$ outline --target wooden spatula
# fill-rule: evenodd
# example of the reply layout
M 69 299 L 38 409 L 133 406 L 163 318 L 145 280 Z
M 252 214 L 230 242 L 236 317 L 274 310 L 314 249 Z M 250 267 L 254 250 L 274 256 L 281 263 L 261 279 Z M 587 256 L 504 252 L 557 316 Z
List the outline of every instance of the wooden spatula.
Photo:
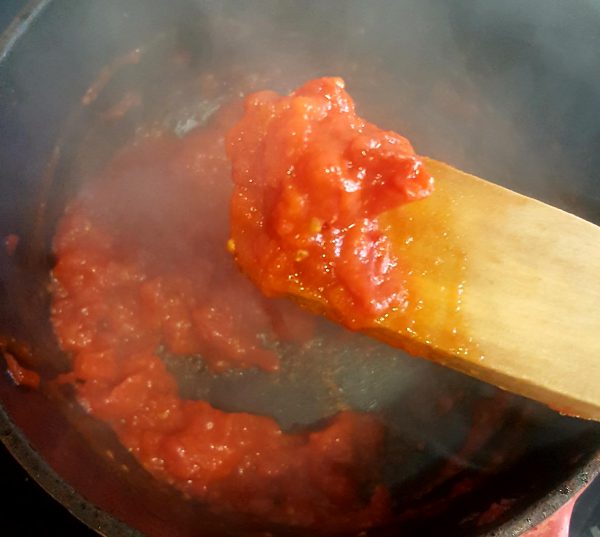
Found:
M 480 179 L 433 160 L 425 160 L 436 181 L 436 192 L 424 200 L 403 206 L 380 217 L 402 258 L 411 260 L 410 291 L 420 298 L 416 306 L 401 314 L 393 313 L 378 322 L 372 334 L 385 341 L 511 391 L 542 402 L 565 414 L 600 420 L 600 228 L 575 216 Z
M 386 342 L 516 393 L 542 402 L 563 413 L 600 421 L 600 228 L 577 217 L 455 169 L 443 163 L 426 159 L 429 171 L 435 177 L 436 191 L 426 199 L 405 205 L 380 217 L 380 222 L 393 240 L 399 259 L 407 260 L 411 270 L 407 284 L 412 297 L 410 308 L 403 312 L 393 312 L 378 321 L 368 333 Z M 327 304 L 307 304 L 312 309 L 328 315 Z

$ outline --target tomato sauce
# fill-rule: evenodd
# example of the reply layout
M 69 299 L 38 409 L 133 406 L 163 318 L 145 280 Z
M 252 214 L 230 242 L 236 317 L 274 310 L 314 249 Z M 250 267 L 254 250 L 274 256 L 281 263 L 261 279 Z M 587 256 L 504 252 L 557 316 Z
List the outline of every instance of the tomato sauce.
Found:
M 59 224 L 53 243 L 57 261 L 53 270 L 52 321 L 60 346 L 72 356 L 73 371 L 61 378 L 72 383 L 83 407 L 112 426 L 123 444 L 151 474 L 219 510 L 232 510 L 257 516 L 266 521 L 330 530 L 358 530 L 383 523 L 390 516 L 389 493 L 380 482 L 385 427 L 375 416 L 346 410 L 309 430 L 287 434 L 273 418 L 240 412 L 224 412 L 203 401 L 182 399 L 176 382 L 162 358 L 195 355 L 215 373 L 255 367 L 271 374 L 279 369 L 279 357 L 270 343 L 277 341 L 304 341 L 311 336 L 313 319 L 285 301 L 267 299 L 240 273 L 227 249 L 231 191 L 230 166 L 225 153 L 224 135 L 242 111 L 234 105 L 181 139 L 169 134 L 143 136 L 122 151 L 72 200 Z
M 394 132 L 382 130 L 357 116 L 354 103 L 339 78 L 323 78 L 309 82 L 286 97 L 269 91 L 259 92 L 247 97 L 243 119 L 229 132 L 227 144 L 235 184 L 231 209 L 231 248 L 240 267 L 267 296 L 293 296 L 310 305 L 326 305 L 328 316 L 353 329 L 367 327 L 390 311 L 405 309 L 407 301 L 406 279 L 409 270 L 394 253 L 390 240 L 380 227 L 377 217 L 384 212 L 406 203 L 424 198 L 433 191 L 433 180 L 407 140 Z
M 4 239 L 4 244 L 7 255 L 12 256 L 14 255 L 20 239 L 18 235 L 14 234 L 8 234 Z
M 7 371 L 14 383 L 18 386 L 24 386 L 33 389 L 37 389 L 40 384 L 40 377 L 38 373 L 32 370 L 23 367 L 11 353 L 4 351 L 2 354 L 5 360 L 7 367 Z

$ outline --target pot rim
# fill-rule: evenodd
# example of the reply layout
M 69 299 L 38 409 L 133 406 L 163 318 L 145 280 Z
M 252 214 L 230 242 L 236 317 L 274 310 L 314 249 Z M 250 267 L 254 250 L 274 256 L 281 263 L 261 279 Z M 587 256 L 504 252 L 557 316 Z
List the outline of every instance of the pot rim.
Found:
M 74 517 L 99 534 L 105 537 L 109 537 L 117 535 L 125 537 L 143 537 L 143 534 L 133 528 L 97 506 L 88 500 L 58 474 L 32 446 L 21 429 L 13 422 L 2 405 L 0 403 L 0 440 L 15 459 L 27 472 L 32 479 L 51 497 L 71 513 Z

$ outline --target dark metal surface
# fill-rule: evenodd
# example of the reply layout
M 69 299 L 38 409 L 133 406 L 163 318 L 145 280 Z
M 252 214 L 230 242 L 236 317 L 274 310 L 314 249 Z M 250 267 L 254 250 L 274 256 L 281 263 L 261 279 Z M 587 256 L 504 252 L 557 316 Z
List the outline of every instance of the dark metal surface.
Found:
M 460 1 L 422 11 L 423 2 L 380 3 L 367 14 L 359 3 L 270 3 L 260 12 L 231 3 L 205 2 L 81 2 L 74 7 L 58 1 L 51 4 L 18 41 L 0 68 L 0 109 L 4 111 L 0 147 L 2 202 L 0 214 L 0 234 L 19 233 L 32 256 L 18 257 L 16 264 L 2 256 L 1 291 L 11 301 L 21 285 L 16 307 L 5 299 L 0 318 L 2 329 L 33 344 L 35 365 L 50 375 L 66 366 L 47 327 L 45 279 L 49 265 L 47 241 L 66 194 L 70 154 L 60 155 L 52 189 L 41 196 L 51 210 L 46 212 L 40 244 L 33 233 L 44 169 L 58 138 L 77 139 L 63 129 L 67 118 L 103 65 L 135 47 L 156 41 L 161 32 L 169 36 L 158 47 L 184 48 L 193 56 L 192 69 L 217 71 L 230 64 L 260 71 L 282 62 L 272 80 L 284 90 L 308 77 L 333 72 L 344 76 L 367 117 L 408 134 L 421 152 L 438 157 L 588 217 L 599 219 L 596 136 L 575 105 L 577 95 L 566 97 L 558 91 L 534 94 L 563 75 L 562 64 L 546 65 L 535 43 L 522 49 L 513 26 L 513 12 L 469 14 Z M 93 507 L 74 491 L 151 535 L 192 535 L 200 531 L 234 535 L 247 526 L 243 522 L 213 517 L 156 485 L 123 453 L 117 463 L 105 460 L 105 450 L 119 451 L 110 432 L 86 417 L 69 401 L 52 392 L 33 393 L 17 389 L 4 377 L 0 385 L 0 401 L 24 436 L 7 420 L 3 437 L 10 435 L 10 448 L 32 469 L 32 446 L 70 485 L 64 486 L 40 459 L 36 478 L 87 523 L 111 535 L 123 535 L 126 529 Z M 489 528 L 472 523 L 484 509 L 507 498 L 513 502 L 490 535 L 515 535 L 537 523 L 563 503 L 599 470 L 594 454 L 600 442 L 598 427 L 562 417 L 512 396 L 505 410 L 497 413 L 498 426 L 480 451 L 465 461 L 455 482 L 484 474 L 477 490 L 430 519 L 404 522 L 405 535 L 422 535 L 440 526 L 450 534 L 481 534 Z M 457 448 L 473 423 L 474 409 L 495 404 L 495 390 L 428 363 L 412 360 L 357 338 L 334 354 L 351 406 L 382 412 L 411 459 L 400 466 L 390 456 L 387 475 L 401 505 L 410 505 L 410 491 L 426 486 L 432 470 Z M 244 379 L 245 393 L 225 380 L 202 389 L 194 372 L 186 378 L 191 387 L 226 409 L 243 408 L 268 413 L 284 400 L 289 404 L 277 417 L 284 422 L 312 421 L 328 411 L 318 407 L 307 414 L 300 389 L 298 403 L 269 389 L 272 383 L 258 375 Z M 149 97 L 159 103 L 173 89 L 157 84 L 165 69 L 160 52 L 139 67 L 144 77 L 127 76 L 108 93 L 108 101 L 127 85 L 153 80 Z M 441 417 L 434 409 L 437 398 L 463 390 L 468 393 L 454 412 Z M 498 109 L 494 104 L 530 68 L 533 74 L 528 87 Z M 448 49 L 432 47 L 413 27 L 445 29 Z M 508 14 L 504 35 L 480 34 L 487 21 Z M 596 84 L 592 74 L 572 75 L 570 88 Z M 502 472 L 485 474 L 492 455 L 504 457 Z M 358 347 L 373 355 L 369 362 L 346 349 Z M 423 453 L 411 452 L 410 443 L 428 445 Z M 592 107 L 600 105 L 588 92 L 583 94 Z M 120 130 L 122 139 L 135 124 L 125 124 Z M 531 106 L 533 94 L 545 102 Z M 77 119 L 89 122 L 93 112 Z M 575 131 L 570 139 L 567 120 Z M 433 15 L 446 17 L 441 25 Z

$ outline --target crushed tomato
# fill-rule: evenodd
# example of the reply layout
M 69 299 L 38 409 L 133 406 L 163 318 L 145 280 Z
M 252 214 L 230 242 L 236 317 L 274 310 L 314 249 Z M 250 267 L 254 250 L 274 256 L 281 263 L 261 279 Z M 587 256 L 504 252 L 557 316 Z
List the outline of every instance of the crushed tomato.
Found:
M 258 516 L 267 521 L 336 531 L 368 528 L 383 523 L 390 514 L 389 492 L 380 482 L 385 427 L 374 415 L 345 410 L 314 429 L 291 434 L 283 431 L 274 419 L 242 412 L 226 413 L 203 401 L 181 399 L 175 378 L 168 371 L 161 356 L 197 355 L 215 372 L 256 367 L 270 373 L 278 370 L 279 358 L 267 342 L 277 339 L 304 340 L 311 335 L 312 319 L 285 301 L 267 300 L 238 270 L 225 247 L 228 235 L 228 207 L 231 194 L 230 169 L 224 146 L 224 133 L 233 125 L 232 113 L 226 110 L 204 126 L 179 139 L 171 135 L 148 136 L 126 148 L 71 202 L 60 223 L 53 243 L 57 261 L 53 271 L 52 323 L 61 347 L 72 355 L 73 371 L 61 379 L 73 383 L 82 404 L 90 413 L 111 425 L 124 445 L 153 475 L 219 510 L 233 510 Z
M 288 96 L 282 96 L 270 91 L 259 92 L 247 97 L 243 119 L 228 133 L 227 148 L 235 184 L 231 208 L 231 244 L 236 260 L 244 271 L 267 296 L 294 296 L 309 304 L 326 305 L 329 316 L 351 328 L 363 328 L 393 308 L 405 308 L 407 298 L 406 269 L 392 251 L 390 240 L 380 227 L 377 218 L 380 214 L 405 203 L 421 199 L 433 191 L 433 181 L 407 139 L 393 132 L 382 130 L 356 115 L 354 102 L 345 90 L 341 78 L 323 78 L 308 82 Z
M 5 350 L 2 354 L 6 362 L 8 374 L 17 386 L 24 386 L 29 388 L 36 389 L 39 387 L 41 379 L 38 373 L 22 366 L 12 354 L 6 351 Z

